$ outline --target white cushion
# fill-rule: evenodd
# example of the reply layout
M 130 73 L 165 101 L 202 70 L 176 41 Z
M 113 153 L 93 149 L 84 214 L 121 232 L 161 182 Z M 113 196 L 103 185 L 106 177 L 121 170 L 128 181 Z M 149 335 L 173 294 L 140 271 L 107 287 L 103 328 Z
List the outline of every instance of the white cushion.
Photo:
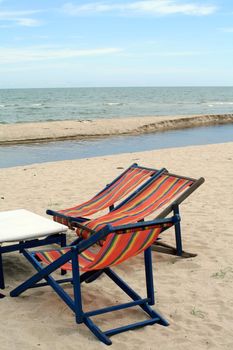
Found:
M 67 231 L 67 227 L 51 220 L 36 214 L 24 209 L 19 209 L 15 210 L 7 211 L 0 212 L 0 243 L 7 242 L 17 241 L 29 239 L 37 238 L 50 235 Z

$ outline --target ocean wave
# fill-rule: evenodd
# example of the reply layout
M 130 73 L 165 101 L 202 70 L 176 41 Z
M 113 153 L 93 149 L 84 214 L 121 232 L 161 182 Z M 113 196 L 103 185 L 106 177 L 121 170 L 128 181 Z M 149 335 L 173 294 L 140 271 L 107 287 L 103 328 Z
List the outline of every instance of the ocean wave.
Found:
M 20 104 L 16 103 L 8 103 L 4 105 L 4 107 L 9 108 L 21 106 Z
M 30 106 L 32 107 L 40 107 L 44 105 L 43 103 L 35 103 Z
M 204 104 L 208 104 L 209 107 L 221 105 L 221 106 L 226 105 L 233 105 L 233 102 L 229 101 L 217 101 L 215 102 L 207 102 Z
M 106 102 L 104 103 L 103 104 L 103 105 L 110 106 L 121 106 L 125 104 L 121 102 Z

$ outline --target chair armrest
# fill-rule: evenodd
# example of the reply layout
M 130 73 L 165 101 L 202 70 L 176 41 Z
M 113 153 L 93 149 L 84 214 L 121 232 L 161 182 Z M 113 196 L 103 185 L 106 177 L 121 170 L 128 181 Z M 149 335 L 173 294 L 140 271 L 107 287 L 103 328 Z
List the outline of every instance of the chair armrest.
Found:
M 32 251 L 28 249 L 24 249 L 24 251 L 29 252 L 31 254 L 41 253 L 44 252 L 57 251 L 70 250 L 76 248 L 76 245 L 68 245 L 68 246 L 53 248 L 55 247 L 47 248 L 43 249 L 35 250 Z
M 78 217 L 74 217 L 60 213 L 60 212 L 49 209 L 47 209 L 46 212 L 46 214 L 53 216 L 57 216 L 61 218 L 67 219 L 70 222 L 83 222 L 91 220 L 89 218 L 81 217 L 82 216 Z
M 156 219 L 148 221 L 144 221 L 136 223 L 125 225 L 115 226 L 109 225 L 110 233 L 113 232 L 117 234 L 119 234 L 128 233 L 129 231 L 133 232 L 150 229 L 158 227 L 169 227 L 176 224 L 180 221 L 180 216 L 177 214 L 169 218 Z
M 93 230 L 94 234 L 90 236 L 90 238 L 82 240 L 81 242 L 77 244 L 78 245 L 72 249 L 79 251 L 77 252 L 80 253 L 95 244 L 99 241 L 105 239 L 108 235 L 112 233 L 119 234 L 125 234 L 131 232 L 142 231 L 148 229 L 150 229 L 162 226 L 164 230 L 176 224 L 180 221 L 180 216 L 177 214 L 169 218 L 160 219 L 156 219 L 151 221 L 147 221 L 130 224 L 129 225 L 113 226 L 109 224 L 105 226 L 99 231 L 98 232 L 94 231 Z
M 121 234 L 132 232 L 142 231 L 144 230 L 151 229 L 162 226 L 165 229 L 169 227 L 174 225 L 180 221 L 180 217 L 177 214 L 169 218 L 159 219 L 148 221 L 140 222 L 127 225 L 113 226 L 109 224 L 105 226 L 98 232 L 92 231 L 95 233 L 85 240 L 82 240 L 78 243 L 76 245 L 72 245 L 63 247 L 59 247 L 55 249 L 44 249 L 41 251 L 49 251 L 53 250 L 58 251 L 64 250 L 66 249 L 76 251 L 78 254 L 87 249 L 95 244 L 99 241 L 105 239 L 110 233 Z M 86 227 L 82 225 L 81 226 Z

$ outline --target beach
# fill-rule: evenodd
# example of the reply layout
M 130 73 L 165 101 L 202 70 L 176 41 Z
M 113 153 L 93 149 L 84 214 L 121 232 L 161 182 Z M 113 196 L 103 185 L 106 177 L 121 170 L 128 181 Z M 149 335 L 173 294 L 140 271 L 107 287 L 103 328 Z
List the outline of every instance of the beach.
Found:
M 182 349 L 233 349 L 233 307 L 232 294 L 233 272 L 232 254 L 233 170 L 233 142 L 228 143 L 167 149 L 65 161 L 38 164 L 4 169 L 0 169 L 1 188 L 0 192 L 1 210 L 24 208 L 44 216 L 47 208 L 63 209 L 82 202 L 94 194 L 131 164 L 135 162 L 143 166 L 157 168 L 166 167 L 171 172 L 196 178 L 203 176 L 206 182 L 181 205 L 182 229 L 184 250 L 198 254 L 195 258 L 183 259 L 174 256 L 153 252 L 156 299 L 155 309 L 161 312 L 170 324 L 169 328 L 155 325 L 113 336 L 111 349 L 157 349 L 161 350 Z M 73 314 L 49 287 L 29 290 L 17 298 L 10 298 L 9 292 L 35 272 L 20 253 L 15 252 L 3 256 L 5 269 L 6 297 L 0 300 L 2 320 L 0 338 L 1 350 L 16 349 L 32 350 L 37 349 L 101 349 L 106 348 L 89 331 L 85 326 L 76 324 Z M 94 283 L 83 285 L 84 304 L 88 310 L 114 304 L 115 300 L 126 301 L 125 297 L 106 278 L 102 277 Z M 114 269 L 140 294 L 145 295 L 143 257 L 139 255 Z M 98 326 L 104 329 L 113 328 L 123 323 L 139 321 L 145 316 L 140 312 L 130 310 L 98 317 Z M 163 241 L 174 245 L 174 231 L 170 229 L 163 234 Z M 2 131 L 1 140 L 15 140 L 18 135 L 13 127 L 10 132 L 12 139 Z M 69 238 L 75 234 L 69 230 Z M 78 125 L 86 125 L 87 121 Z M 16 128 L 21 126 L 11 125 Z

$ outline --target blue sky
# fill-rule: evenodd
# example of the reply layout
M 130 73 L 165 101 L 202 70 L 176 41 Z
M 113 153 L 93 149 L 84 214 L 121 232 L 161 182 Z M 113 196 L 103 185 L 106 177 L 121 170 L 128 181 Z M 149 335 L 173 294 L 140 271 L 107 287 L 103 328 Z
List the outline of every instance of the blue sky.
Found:
M 233 86 L 233 0 L 130 0 L 91 1 L 42 0 L 38 1 L 20 0 L 0 0 L 0 88 L 39 87 L 111 86 Z

